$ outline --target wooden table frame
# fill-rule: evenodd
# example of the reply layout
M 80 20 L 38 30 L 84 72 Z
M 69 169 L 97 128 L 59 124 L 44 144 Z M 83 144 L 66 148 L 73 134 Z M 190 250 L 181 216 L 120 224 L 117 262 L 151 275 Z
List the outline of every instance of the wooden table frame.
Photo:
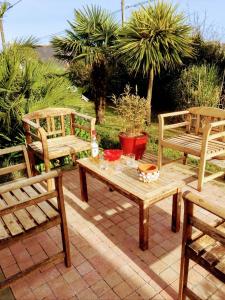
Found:
M 78 160 L 79 168 L 80 183 L 81 195 L 81 199 L 86 202 L 88 202 L 88 195 L 86 173 L 87 173 L 104 183 L 108 185 L 112 190 L 116 191 L 122 195 L 135 202 L 139 207 L 139 245 L 140 249 L 144 250 L 148 249 L 149 215 L 149 208 L 156 203 L 170 196 L 173 196 L 172 210 L 172 214 L 171 229 L 174 232 L 178 232 L 180 228 L 181 199 L 181 188 L 179 187 L 171 189 L 147 201 L 144 201 L 131 193 L 130 193 L 116 184 L 105 178 L 99 174 L 91 170 L 88 167 L 81 165 Z

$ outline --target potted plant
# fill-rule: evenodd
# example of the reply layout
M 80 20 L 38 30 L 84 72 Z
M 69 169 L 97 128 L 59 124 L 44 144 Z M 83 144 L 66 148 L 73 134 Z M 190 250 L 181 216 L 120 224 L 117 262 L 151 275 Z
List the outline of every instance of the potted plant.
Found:
M 124 92 L 121 96 L 117 98 L 118 97 L 113 96 L 113 101 L 115 104 L 115 108 L 119 117 L 121 118 L 122 122 L 122 126 L 123 130 L 119 135 L 120 144 L 124 154 L 128 154 L 132 153 L 135 154 L 135 160 L 139 159 L 142 157 L 145 150 L 148 139 L 148 135 L 144 130 L 147 118 L 147 113 L 148 103 L 146 99 L 141 97 L 136 94 L 132 94 L 129 86 L 126 86 Z

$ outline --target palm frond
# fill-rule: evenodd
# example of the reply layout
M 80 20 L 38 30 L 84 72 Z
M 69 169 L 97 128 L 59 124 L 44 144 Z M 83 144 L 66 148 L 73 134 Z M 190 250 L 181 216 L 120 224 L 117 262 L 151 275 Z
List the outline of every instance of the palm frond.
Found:
M 181 13 L 177 12 L 177 7 L 162 1 L 158 1 L 156 4 L 144 7 L 133 13 L 127 24 L 122 29 L 119 33 L 117 48 L 117 52 L 120 57 L 125 60 L 134 72 L 142 71 L 145 75 L 148 73 L 150 68 L 153 67 L 154 72 L 160 72 L 161 68 L 175 67 L 178 64 L 182 64 L 182 58 L 192 55 L 193 51 L 192 47 L 191 28 L 186 22 L 184 15 Z

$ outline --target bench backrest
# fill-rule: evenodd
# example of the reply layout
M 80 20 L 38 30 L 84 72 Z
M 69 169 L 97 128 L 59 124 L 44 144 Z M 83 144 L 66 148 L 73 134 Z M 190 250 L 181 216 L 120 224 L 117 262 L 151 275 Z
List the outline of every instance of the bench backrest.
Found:
M 48 108 L 41 110 L 30 113 L 23 116 L 24 121 L 25 120 L 27 119 L 32 121 L 38 125 L 44 128 L 47 134 L 47 136 L 64 136 L 67 134 L 65 123 L 69 123 L 70 132 L 67 133 L 69 134 L 74 134 L 74 129 L 73 125 L 74 121 L 73 113 L 75 113 L 75 111 L 71 109 L 65 108 Z
M 187 110 L 191 113 L 191 127 L 190 129 L 197 135 L 202 133 L 202 129 L 207 123 L 212 122 L 218 121 L 225 120 L 225 110 L 217 108 L 209 107 L 192 107 Z M 220 128 L 215 128 L 215 132 L 225 131 L 225 126 L 221 126 Z
M 0 169 L 0 178 L 1 182 L 2 177 L 11 174 L 19 172 L 23 170 L 25 170 L 27 176 L 31 178 L 31 171 L 30 164 L 26 148 L 24 145 L 18 145 L 20 146 L 16 146 L 3 149 L 0 149 L 0 162 L 1 160 Z M 11 165 L 11 161 L 9 165 L 5 166 L 4 163 L 4 159 L 9 158 L 9 155 L 15 155 L 15 154 L 20 157 L 13 159 L 14 163 L 12 164 Z M 9 161 L 9 159 L 6 160 Z
M 90 117 L 77 112 L 75 110 L 68 108 L 48 108 L 30 113 L 23 116 L 24 127 L 26 132 L 31 133 L 29 132 L 35 131 L 31 126 L 25 125 L 27 120 L 33 121 L 36 125 L 40 126 L 45 130 L 47 138 L 57 137 L 69 135 L 75 135 L 82 136 L 86 139 L 90 139 L 92 130 L 94 130 L 95 124 L 95 118 Z M 39 132 L 32 132 L 37 135 Z

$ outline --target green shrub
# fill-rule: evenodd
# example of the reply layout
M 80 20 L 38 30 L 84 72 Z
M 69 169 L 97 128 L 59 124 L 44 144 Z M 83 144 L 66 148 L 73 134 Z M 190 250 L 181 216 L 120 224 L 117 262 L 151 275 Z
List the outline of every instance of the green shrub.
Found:
M 212 66 L 208 65 L 192 65 L 182 71 L 180 77 L 175 85 L 175 93 L 178 100 L 178 107 L 183 108 L 194 106 L 206 106 L 215 107 L 219 105 L 220 100 L 221 84 L 221 79 L 217 67 L 213 65 Z
M 11 145 L 20 143 L 24 141 L 22 126 L 21 121 L 22 115 L 29 112 L 32 105 L 32 110 L 40 109 L 63 102 L 73 96 L 72 92 L 70 89 L 71 85 L 69 81 L 64 75 L 64 70 L 61 70 L 54 62 L 41 62 L 36 54 L 36 50 L 30 47 L 16 44 L 13 44 L 0 53 L 0 147 L 6 147 Z

